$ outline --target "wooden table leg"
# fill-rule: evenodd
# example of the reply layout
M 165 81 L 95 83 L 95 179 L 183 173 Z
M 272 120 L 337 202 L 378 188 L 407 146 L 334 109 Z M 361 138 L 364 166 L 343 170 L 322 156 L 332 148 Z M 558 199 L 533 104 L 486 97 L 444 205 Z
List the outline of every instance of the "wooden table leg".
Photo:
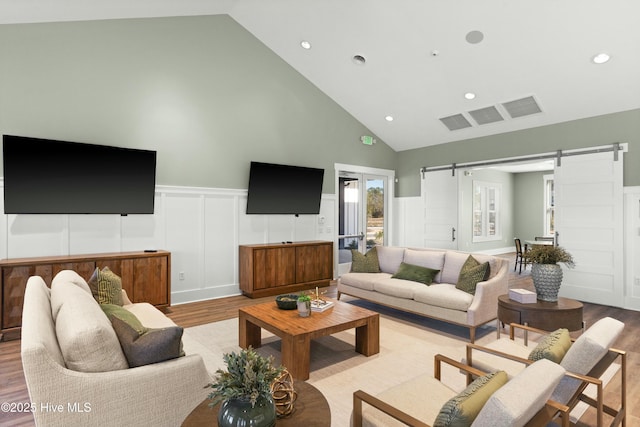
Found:
M 239 314 L 239 343 L 240 347 L 246 349 L 250 346 L 254 348 L 259 348 L 261 345 L 261 328 L 258 326 L 250 322 L 241 311 Z
M 366 356 L 370 356 L 379 353 L 379 317 L 378 315 L 372 316 L 367 320 L 367 324 L 356 328 L 356 344 L 355 342 L 356 351 Z
M 281 344 L 282 364 L 291 374 L 293 378 L 300 380 L 306 380 L 309 378 L 310 366 L 310 362 L 311 340 L 308 335 L 300 335 L 296 336 L 283 336 L 281 339 Z

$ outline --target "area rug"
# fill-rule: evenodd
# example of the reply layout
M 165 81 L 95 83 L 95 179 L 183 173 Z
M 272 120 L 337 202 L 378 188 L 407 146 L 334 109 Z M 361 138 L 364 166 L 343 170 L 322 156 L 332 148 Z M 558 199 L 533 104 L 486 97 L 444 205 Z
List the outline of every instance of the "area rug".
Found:
M 352 408 L 353 391 L 361 389 L 375 395 L 393 386 L 422 374 L 433 374 L 433 355 L 440 353 L 457 360 L 463 358 L 469 330 L 457 326 L 400 312 L 390 312 L 382 307 L 377 307 L 381 313 L 380 324 L 380 354 L 367 357 L 354 352 L 355 330 L 348 330 L 312 341 L 309 383 L 321 391 L 329 403 L 332 421 L 331 425 L 340 427 L 349 425 Z M 213 374 L 218 368 L 224 368 L 223 353 L 238 351 L 238 318 L 226 320 L 185 329 L 183 340 L 185 353 L 199 353 L 203 358 L 208 371 Z M 273 356 L 276 363 L 280 363 L 280 340 L 272 334 L 262 330 L 262 346 L 257 351 L 264 356 Z M 442 381 L 455 390 L 462 390 L 465 386 L 465 376 L 451 366 L 443 369 Z M 485 326 L 477 333 L 476 344 L 485 344 L 496 339 L 495 327 Z M 571 414 L 573 419 L 579 418 L 587 409 L 586 405 Z

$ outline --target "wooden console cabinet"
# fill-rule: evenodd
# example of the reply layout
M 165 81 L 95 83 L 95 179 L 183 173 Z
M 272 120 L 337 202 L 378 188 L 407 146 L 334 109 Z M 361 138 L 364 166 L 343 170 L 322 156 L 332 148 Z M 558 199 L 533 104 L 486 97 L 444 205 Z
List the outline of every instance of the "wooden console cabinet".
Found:
M 0 275 L 1 285 L 0 294 L 1 328 L 0 332 L 4 340 L 19 338 L 25 289 L 28 278 L 34 275 L 41 276 L 48 285 L 58 272 L 68 269 L 75 271 L 87 281 L 97 267 L 101 269 L 106 266 L 122 278 L 122 285 L 132 302 L 147 302 L 161 308 L 170 306 L 170 275 L 171 255 L 169 251 L 160 251 L 154 252 L 127 252 L 96 254 L 10 259 L 0 260 Z
M 329 241 L 307 241 L 303 242 L 268 244 L 243 245 L 239 247 L 240 288 L 243 294 L 253 298 L 281 294 L 319 287 L 328 286 L 333 278 L 333 243 Z

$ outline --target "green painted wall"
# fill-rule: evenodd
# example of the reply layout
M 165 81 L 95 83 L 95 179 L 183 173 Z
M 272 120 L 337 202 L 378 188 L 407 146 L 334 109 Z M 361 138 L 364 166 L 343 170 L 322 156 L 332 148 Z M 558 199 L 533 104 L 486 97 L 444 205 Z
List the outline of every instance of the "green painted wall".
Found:
M 436 166 L 467 162 L 505 158 L 548 152 L 554 152 L 559 149 L 571 149 L 611 144 L 616 142 L 628 143 L 629 150 L 624 156 L 624 186 L 640 186 L 640 113 L 640 109 L 628 111 L 617 113 L 503 134 L 465 140 L 440 145 L 405 151 L 398 153 L 398 168 L 396 173 L 399 183 L 396 189 L 396 196 L 416 196 L 420 194 L 420 168 L 424 166 Z
M 550 174 L 554 173 L 550 171 L 548 172 L 542 172 L 520 173 L 514 174 L 514 237 L 518 237 L 522 240 L 532 240 L 537 236 L 544 236 L 544 182 L 543 175 Z
M 158 150 L 157 184 L 225 188 L 247 188 L 250 160 L 326 168 L 323 192 L 334 193 L 333 166 L 335 162 L 395 170 L 397 154 L 382 141 L 371 147 L 360 143 L 359 138 L 370 131 L 227 15 L 35 24 L 0 25 L 0 133 Z

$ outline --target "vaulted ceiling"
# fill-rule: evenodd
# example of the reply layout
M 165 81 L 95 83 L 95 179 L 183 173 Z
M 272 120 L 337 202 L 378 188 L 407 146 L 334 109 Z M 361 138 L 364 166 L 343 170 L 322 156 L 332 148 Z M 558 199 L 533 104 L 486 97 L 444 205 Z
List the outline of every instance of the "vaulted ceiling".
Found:
M 143 17 L 228 14 L 368 128 L 374 135 L 398 151 L 540 126 L 616 112 L 640 108 L 640 1 L 634 0 L 454 0 L 91 0 L 0 0 L 0 23 L 42 22 Z M 602 52 L 610 56 L 607 62 L 598 65 L 593 59 Z M 302 48 L 301 42 L 307 42 L 311 48 Z

